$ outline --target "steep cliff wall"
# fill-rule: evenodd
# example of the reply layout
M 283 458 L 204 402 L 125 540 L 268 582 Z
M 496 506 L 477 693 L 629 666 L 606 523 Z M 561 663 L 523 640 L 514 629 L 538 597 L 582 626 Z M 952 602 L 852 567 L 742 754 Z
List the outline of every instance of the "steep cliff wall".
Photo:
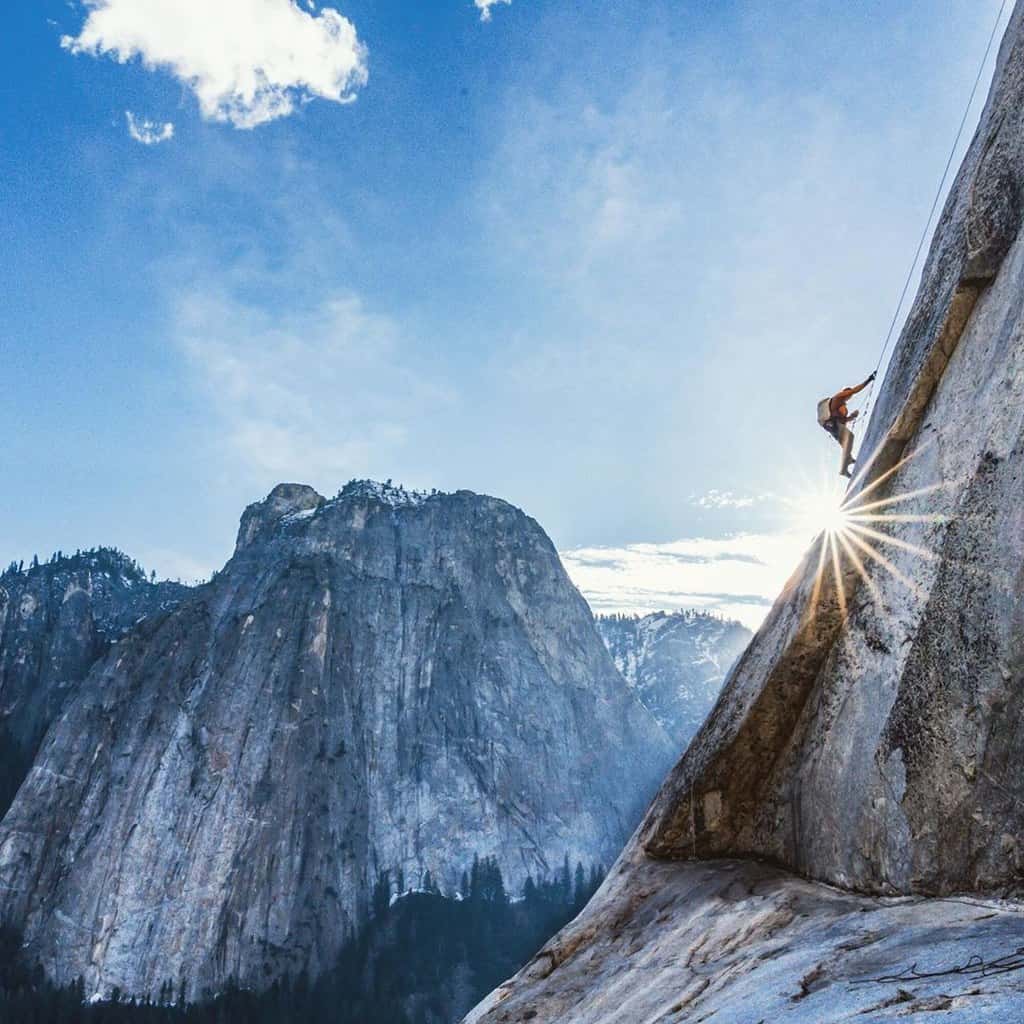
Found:
M 364 912 L 378 869 L 401 869 L 411 881 L 427 870 L 453 888 L 475 853 L 497 856 L 511 884 L 571 860 L 611 862 L 672 756 L 667 738 L 615 671 L 584 602 L 569 581 L 548 538 L 534 521 L 506 503 L 466 492 L 427 496 L 364 483 L 350 486 L 331 502 L 301 485 L 283 485 L 243 514 L 236 552 L 223 571 L 167 616 L 141 623 L 97 665 L 47 735 L 33 769 L 0 827 L 0 915 L 24 928 L 29 950 L 58 982 L 84 975 L 88 993 L 155 993 L 168 977 L 192 997 L 221 987 L 229 976 L 257 988 L 287 970 L 320 970 Z
M 1024 823 L 1024 777 L 1017 768 L 1024 750 L 1014 711 L 1024 680 L 1024 324 L 1024 248 L 1017 234 L 1024 159 L 1024 41 L 1018 9 L 1007 31 L 988 105 L 940 220 L 914 307 L 894 353 L 860 460 L 868 468 L 850 496 L 851 506 L 881 518 L 867 524 L 874 556 L 857 543 L 838 551 L 841 585 L 819 542 L 789 583 L 728 683 L 719 705 L 659 794 L 639 840 L 653 855 L 675 857 L 745 854 L 769 857 L 802 873 L 841 885 L 885 892 L 936 892 L 997 887 L 1016 881 L 1024 864 L 1017 845 Z
M 940 970 L 1019 949 L 1022 905 L 941 899 L 944 894 L 1017 891 L 1024 871 L 1024 735 L 1020 708 L 1024 682 L 1024 246 L 1019 233 L 1024 165 L 1024 9 L 1019 4 L 1008 27 L 986 109 L 940 220 L 916 298 L 879 396 L 850 499 L 863 532 L 818 543 L 797 570 L 729 679 L 710 717 L 664 785 L 605 885 L 583 914 L 469 1019 L 479 1021 L 587 1022 L 710 1019 L 718 1021 L 885 1019 L 938 1009 L 963 1022 L 1018 1020 L 1024 1007 L 1024 971 L 1000 974 L 974 985 L 969 974 L 879 983 L 869 980 L 911 965 Z M 839 897 L 834 890 L 756 867 L 710 860 L 737 856 L 767 859 L 793 872 L 865 894 L 908 894 L 899 900 Z

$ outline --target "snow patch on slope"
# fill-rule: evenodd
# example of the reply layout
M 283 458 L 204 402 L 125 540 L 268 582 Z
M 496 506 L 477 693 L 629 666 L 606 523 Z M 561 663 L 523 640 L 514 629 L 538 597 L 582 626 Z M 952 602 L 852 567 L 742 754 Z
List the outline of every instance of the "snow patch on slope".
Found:
M 599 616 L 596 623 L 615 664 L 630 686 L 663 728 L 680 743 L 688 742 L 712 706 L 730 668 L 749 640 L 751 633 L 738 622 L 700 611 L 660 612 L 639 617 L 623 615 Z

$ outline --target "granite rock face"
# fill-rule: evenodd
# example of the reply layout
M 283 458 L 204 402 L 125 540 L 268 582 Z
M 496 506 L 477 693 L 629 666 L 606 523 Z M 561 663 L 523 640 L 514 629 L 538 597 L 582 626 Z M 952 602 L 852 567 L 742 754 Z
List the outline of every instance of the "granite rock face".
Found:
M 616 665 L 638 697 L 677 744 L 677 749 L 683 750 L 697 731 L 713 705 L 729 670 L 748 644 L 752 634 L 742 624 L 700 612 L 662 612 L 640 616 L 597 616 L 596 623 Z
M 849 500 L 857 530 L 837 551 L 841 587 L 824 538 L 798 569 L 731 677 L 715 710 L 657 797 L 639 840 L 652 855 L 674 857 L 744 855 L 765 856 L 809 876 L 857 890 L 897 893 L 996 889 L 1017 883 L 1024 868 L 1024 739 L 1018 705 L 1024 681 L 1024 253 L 1007 175 L 1024 175 L 1024 11 L 1017 9 L 1008 28 L 988 104 L 938 226 L 919 291 L 881 389 Z
M 0 828 L 0 915 L 23 928 L 28 948 L 57 982 L 84 975 L 87 994 L 155 993 L 167 978 L 193 998 L 219 989 L 231 975 L 243 985 L 261 987 L 286 970 L 319 972 L 365 913 L 377 871 L 391 869 L 414 881 L 426 871 L 452 889 L 475 853 L 497 856 L 510 885 L 571 860 L 611 862 L 673 756 L 670 742 L 615 670 L 585 603 L 569 581 L 548 538 L 535 522 L 505 502 L 469 493 L 423 495 L 357 482 L 330 501 L 299 485 L 282 485 L 243 514 L 235 555 L 210 583 L 196 589 L 171 614 L 142 622 L 98 663 L 48 733 L 34 766 Z
M 1024 153 L 1024 7 L 1018 4 L 1007 28 L 987 106 L 939 222 L 917 296 L 878 397 L 848 500 L 855 518 L 843 539 L 818 539 L 731 674 L 711 715 L 663 786 L 605 884 L 580 917 L 467 1019 L 475 1024 L 689 1020 L 884 1020 L 942 1011 L 944 1021 L 1010 1021 L 1024 1017 L 1023 971 L 870 982 L 915 963 L 924 971 L 964 965 L 975 953 L 987 962 L 1019 953 L 1023 904 L 1007 899 L 979 909 L 978 894 L 1018 893 L 1024 873 L 1024 436 L 1024 245 L 1019 232 Z M 816 882 L 783 875 L 750 889 L 761 867 L 719 860 L 757 857 Z M 847 898 L 823 882 L 860 894 Z

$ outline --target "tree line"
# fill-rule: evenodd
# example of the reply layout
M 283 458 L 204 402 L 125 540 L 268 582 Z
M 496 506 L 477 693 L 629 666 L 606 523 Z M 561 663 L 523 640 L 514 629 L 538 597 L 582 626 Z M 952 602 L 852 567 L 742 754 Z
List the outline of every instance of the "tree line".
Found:
M 626 625 L 633 625 L 650 616 L 665 618 L 680 618 L 687 622 L 698 621 L 705 621 L 717 623 L 729 623 L 736 620 L 727 619 L 719 612 L 714 609 L 689 608 L 670 611 L 665 610 L 643 614 L 622 612 L 612 613 L 600 613 L 594 616 L 597 621 Z
M 528 877 L 518 897 L 509 897 L 497 859 L 475 857 L 455 893 L 443 894 L 427 872 L 416 890 L 403 889 L 399 873 L 380 872 L 372 890 L 370 915 L 364 926 L 344 945 L 332 967 L 313 980 L 304 972 L 283 976 L 261 992 L 245 990 L 229 979 L 223 993 L 187 1004 L 180 979 L 167 978 L 155 998 L 129 999 L 115 991 L 107 1002 L 88 1003 L 83 980 L 59 987 L 47 982 L 41 968 L 25 961 L 18 931 L 0 927 L 0 1021 L 17 1024 L 313 1024 L 452 1024 L 500 982 L 515 973 L 550 937 L 580 911 L 603 881 L 603 867 L 579 863 L 572 869 L 567 855 L 560 869 L 548 877 Z
M 115 547 L 98 546 L 84 551 L 80 549 L 69 555 L 60 550 L 53 552 L 48 561 L 42 562 L 36 554 L 32 556 L 27 569 L 23 560 L 12 561 L 2 575 L 0 579 L 36 573 L 42 568 L 59 566 L 62 571 L 95 570 L 109 572 L 113 575 L 119 575 L 134 582 L 155 581 L 156 577 L 155 571 L 148 574 L 137 561 Z

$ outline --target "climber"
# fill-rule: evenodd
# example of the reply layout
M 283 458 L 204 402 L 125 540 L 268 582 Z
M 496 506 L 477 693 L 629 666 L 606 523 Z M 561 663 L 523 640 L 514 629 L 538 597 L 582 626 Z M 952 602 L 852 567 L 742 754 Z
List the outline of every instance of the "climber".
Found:
M 859 415 L 857 411 L 850 413 L 846 404 L 849 399 L 863 390 L 875 379 L 876 373 L 874 372 L 858 386 L 844 388 L 829 398 L 822 399 L 818 404 L 818 423 L 841 444 L 843 452 L 840 476 L 852 477 L 848 467 L 856 461 L 852 456 L 854 435 L 847 425 L 853 422 Z

